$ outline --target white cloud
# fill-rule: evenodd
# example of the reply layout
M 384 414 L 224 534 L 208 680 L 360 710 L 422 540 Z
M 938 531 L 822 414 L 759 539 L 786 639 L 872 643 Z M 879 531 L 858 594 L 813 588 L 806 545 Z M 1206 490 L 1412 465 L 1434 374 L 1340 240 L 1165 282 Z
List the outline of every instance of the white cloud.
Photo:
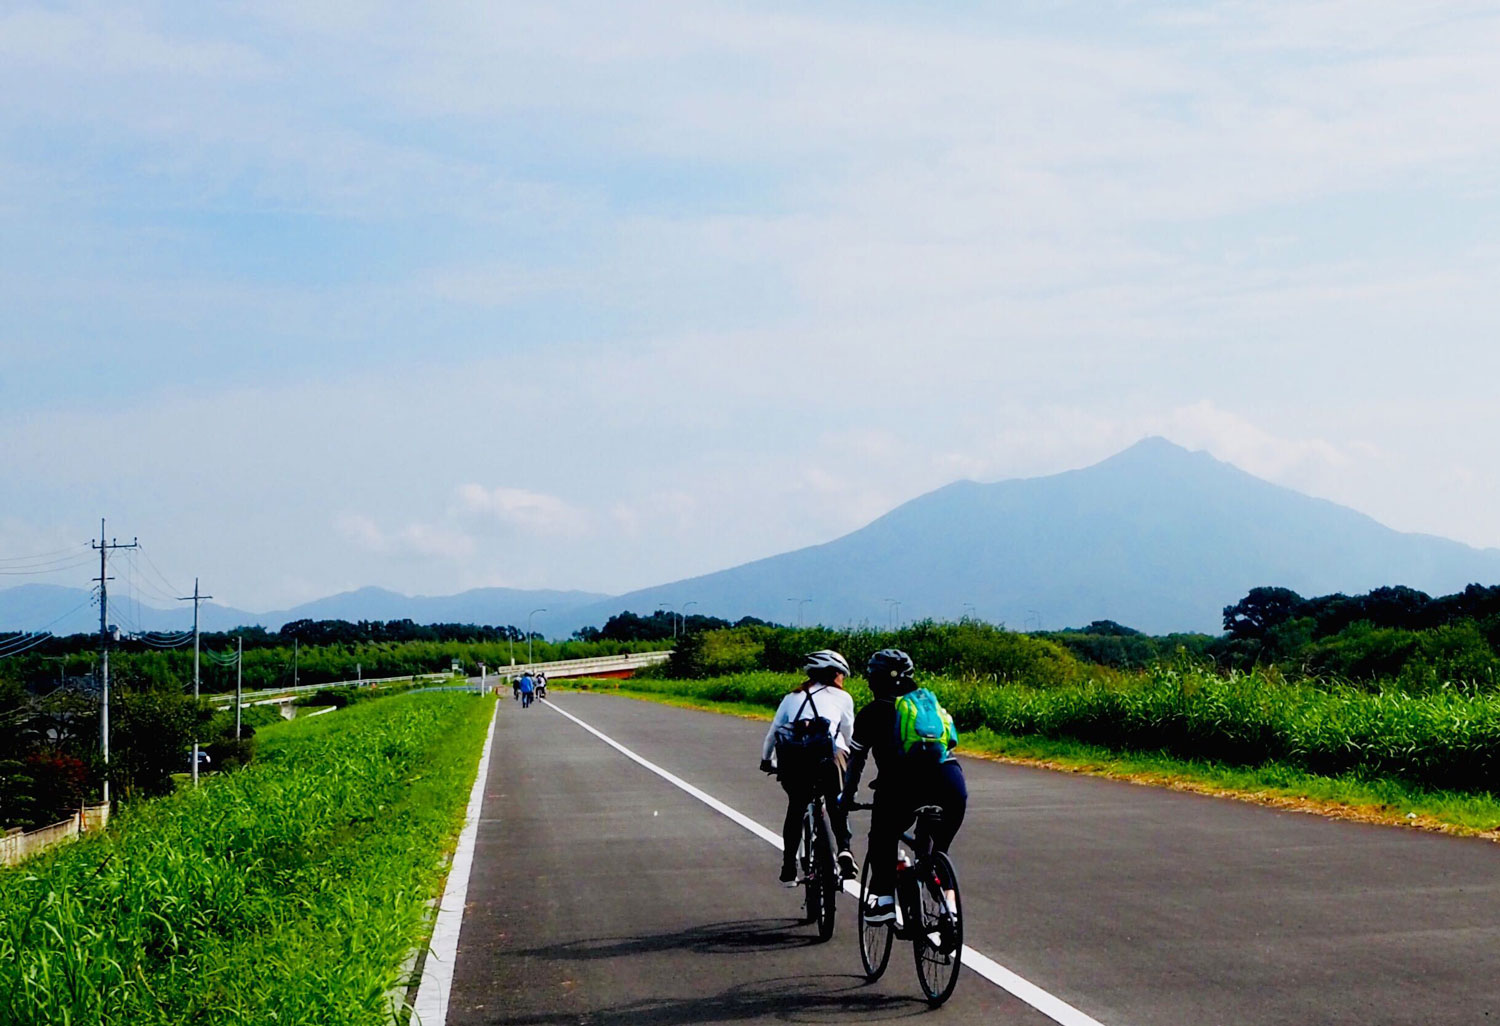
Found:
M 587 532 L 591 526 L 591 518 L 587 512 L 556 496 L 517 488 L 501 487 L 488 488 L 478 484 L 468 483 L 457 488 L 456 509 L 459 515 L 486 519 L 528 533 L 542 535 L 577 535 Z
M 372 517 L 361 514 L 344 514 L 336 519 L 337 526 L 346 538 L 365 550 L 376 554 L 401 558 L 431 558 L 456 561 L 472 557 L 476 550 L 475 540 L 466 534 L 440 525 L 415 523 L 390 531 L 380 528 Z

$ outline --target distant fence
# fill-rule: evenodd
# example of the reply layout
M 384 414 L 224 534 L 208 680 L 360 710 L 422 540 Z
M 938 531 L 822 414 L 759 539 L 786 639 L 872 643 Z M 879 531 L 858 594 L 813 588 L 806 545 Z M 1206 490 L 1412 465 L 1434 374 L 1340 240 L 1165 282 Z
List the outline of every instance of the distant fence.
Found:
M 607 673 L 640 669 L 667 661 L 673 653 L 669 650 L 638 653 L 624 653 L 616 655 L 557 661 L 529 663 L 493 668 L 492 672 L 499 678 L 513 678 L 529 672 L 541 671 L 551 677 L 573 677 L 586 676 L 595 672 Z
M 110 807 L 108 803 L 97 805 L 85 806 L 63 821 L 28 832 L 13 828 L 0 837 L 0 865 L 11 866 L 36 853 L 81 833 L 102 829 L 109 819 Z

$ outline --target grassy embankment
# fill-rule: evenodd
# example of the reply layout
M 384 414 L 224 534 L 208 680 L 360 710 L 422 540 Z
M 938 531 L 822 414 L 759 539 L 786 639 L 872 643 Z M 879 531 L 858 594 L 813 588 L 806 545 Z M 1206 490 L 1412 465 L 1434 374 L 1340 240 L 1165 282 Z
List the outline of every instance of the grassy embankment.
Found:
M 401 964 L 424 938 L 427 901 L 440 891 L 447 854 L 460 827 L 493 701 L 471 695 L 435 693 L 405 696 L 261 729 L 255 764 L 126 812 L 104 836 L 80 840 L 0 874 L 0 1024 L 363 1023 L 390 1021 L 390 991 L 403 984 Z
M 1401 823 L 1468 834 L 1495 834 L 1500 828 L 1500 803 L 1493 793 L 1500 762 L 1500 695 L 1446 691 L 1416 695 L 1284 681 L 1260 672 L 1222 676 L 1201 669 L 1160 667 L 1143 673 L 1041 688 L 1019 684 L 926 679 L 964 731 L 962 752 L 1253 800 L 1274 805 L 1374 821 Z M 757 671 L 700 680 L 640 679 L 591 682 L 588 687 L 676 704 L 766 718 L 798 676 Z M 861 705 L 870 695 L 857 678 L 849 687 Z

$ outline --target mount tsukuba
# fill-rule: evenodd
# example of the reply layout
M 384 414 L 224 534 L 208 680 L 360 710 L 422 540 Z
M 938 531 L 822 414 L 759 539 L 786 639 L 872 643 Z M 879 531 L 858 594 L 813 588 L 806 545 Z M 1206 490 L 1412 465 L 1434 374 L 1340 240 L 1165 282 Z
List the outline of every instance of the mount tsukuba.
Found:
M 1050 476 L 993 483 L 957 482 L 907 502 L 866 526 L 833 541 L 674 583 L 630 593 L 577 611 L 591 623 L 621 609 L 643 611 L 696 599 L 698 612 L 786 621 L 797 617 L 789 597 L 813 599 L 803 608 L 807 622 L 886 624 L 890 599 L 899 602 L 899 619 L 976 617 L 1013 626 L 1056 629 L 1108 618 L 1155 634 L 1188 629 L 1219 633 L 1222 609 L 1258 585 L 1282 585 L 1308 596 L 1402 584 L 1435 594 L 1460 590 L 1469 583 L 1500 583 L 1500 550 L 1475 548 L 1437 537 L 1397 532 L 1354 510 L 1264 481 L 1202 452 L 1192 452 L 1159 438 L 1149 438 L 1093 466 Z
M 1018 628 L 1059 628 L 1107 618 L 1153 633 L 1221 630 L 1221 610 L 1258 585 L 1279 585 L 1307 595 L 1362 592 L 1385 585 L 1407 585 L 1435 595 L 1456 591 L 1471 583 L 1500 584 L 1500 549 L 1479 549 L 1438 537 L 1397 532 L 1354 510 L 1272 484 L 1204 454 L 1152 437 L 1094 466 L 1049 476 L 984 484 L 963 480 L 913 499 L 860 529 L 832 541 L 723 570 L 613 597 L 587 593 L 480 589 L 452 596 L 413 598 L 371 587 L 264 615 L 205 605 L 204 623 L 210 630 L 257 622 L 271 628 L 300 617 L 522 624 L 529 609 L 548 607 L 535 626 L 550 636 L 561 636 L 625 610 L 641 613 L 695 602 L 694 612 L 734 618 L 751 615 L 779 622 L 796 621 L 798 598 L 805 621 L 837 625 L 970 615 Z M 82 606 L 50 628 L 58 633 L 97 629 L 83 591 L 37 585 L 0 590 L 0 629 L 37 630 L 81 601 Z M 137 609 L 144 628 L 182 627 L 183 612 Z

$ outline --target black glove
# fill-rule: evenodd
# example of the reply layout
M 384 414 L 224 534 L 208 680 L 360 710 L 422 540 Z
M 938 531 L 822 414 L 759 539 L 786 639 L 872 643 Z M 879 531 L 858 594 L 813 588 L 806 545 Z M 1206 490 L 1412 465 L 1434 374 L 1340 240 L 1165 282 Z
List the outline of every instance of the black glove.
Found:
M 760 762 L 759 768 L 762 773 L 773 774 L 777 771 L 771 760 L 767 759 L 762 759 Z

